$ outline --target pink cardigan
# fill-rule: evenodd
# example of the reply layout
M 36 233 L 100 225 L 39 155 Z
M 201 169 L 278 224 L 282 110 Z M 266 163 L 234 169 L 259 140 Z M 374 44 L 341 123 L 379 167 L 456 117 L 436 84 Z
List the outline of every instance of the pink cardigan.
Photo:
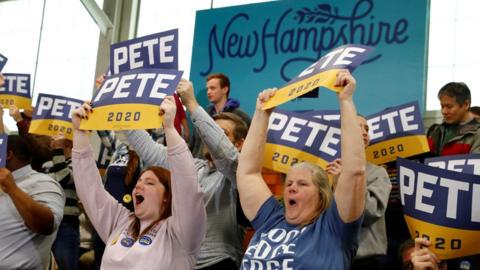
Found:
M 107 244 L 102 260 L 101 269 L 140 269 L 144 270 L 153 269 L 194 269 L 196 257 L 205 234 L 206 228 L 206 216 L 202 193 L 198 183 L 192 157 L 185 143 L 168 148 L 168 156 L 172 181 L 172 216 L 162 221 L 149 232 L 145 237 L 134 242 L 126 236 L 126 231 L 134 218 L 134 214 L 117 202 L 104 188 L 90 147 L 83 149 L 73 149 L 72 158 L 74 178 L 78 196 L 83 204 L 87 214 L 101 238 Z

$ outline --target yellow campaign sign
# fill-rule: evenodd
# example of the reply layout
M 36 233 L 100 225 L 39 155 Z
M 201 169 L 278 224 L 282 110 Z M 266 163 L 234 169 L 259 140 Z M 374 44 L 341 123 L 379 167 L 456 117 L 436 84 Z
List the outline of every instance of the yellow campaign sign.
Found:
M 32 99 L 30 98 L 15 95 L 5 94 L 0 94 L 0 104 L 5 108 L 7 108 L 12 105 L 15 105 L 17 108 L 27 110 L 32 110 L 32 106 L 31 105 Z
M 32 120 L 29 129 L 29 133 L 43 135 L 52 136 L 60 133 L 64 133 L 66 139 L 73 140 L 73 127 L 71 122 L 69 122 L 57 119 L 40 119 L 36 120 Z
M 264 104 L 263 109 L 267 109 L 272 108 L 298 97 L 309 92 L 318 87 L 322 86 L 331 89 L 336 92 L 342 91 L 343 87 L 334 87 L 336 76 L 339 70 L 338 69 L 334 69 L 323 72 L 304 80 L 285 86 L 279 89 L 271 99 L 270 99 Z
M 94 107 L 92 112 L 89 115 L 89 119 L 82 119 L 80 128 L 84 130 L 120 130 L 143 129 L 159 128 L 161 126 L 163 118 L 159 115 L 160 111 L 159 105 L 141 104 L 113 104 L 108 106 Z
M 382 164 L 393 161 L 400 157 L 404 158 L 427 152 L 429 151 L 429 147 L 427 139 L 425 135 L 412 135 L 410 136 L 400 137 L 377 143 L 378 144 L 371 145 L 366 148 L 366 157 L 368 161 L 377 165 Z
M 263 163 L 263 166 L 278 172 L 287 173 L 290 167 L 295 164 L 300 162 L 307 161 L 317 165 L 324 169 L 325 169 L 329 161 L 324 160 L 319 157 L 297 149 L 290 147 L 271 143 L 267 143 L 265 147 L 265 151 Z
M 277 91 L 274 97 L 273 97 L 264 104 L 262 109 L 267 109 L 272 108 L 291 100 L 311 91 L 316 88 L 321 86 L 326 87 L 331 90 L 337 92 L 341 91 L 344 87 L 334 87 L 337 72 L 342 69 L 347 69 L 351 72 L 364 61 L 373 48 L 356 44 L 348 44 L 334 49 L 304 70 L 298 75 Z
M 429 239 L 433 245 L 429 248 L 441 259 L 448 259 L 462 257 L 480 253 L 480 245 L 478 244 L 480 237 L 480 231 L 476 230 L 471 230 L 451 228 L 441 226 L 426 222 L 404 215 L 410 233 L 412 237 L 421 237 Z

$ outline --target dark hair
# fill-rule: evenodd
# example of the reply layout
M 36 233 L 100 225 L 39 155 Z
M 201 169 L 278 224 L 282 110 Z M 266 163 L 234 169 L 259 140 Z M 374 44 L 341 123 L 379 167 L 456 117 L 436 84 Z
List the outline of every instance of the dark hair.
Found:
M 399 247 L 398 254 L 401 259 L 403 254 L 403 253 L 410 248 L 414 247 L 415 245 L 415 241 L 411 238 L 408 239 L 402 243 L 401 244 Z
M 31 151 L 31 147 L 29 141 L 25 138 L 21 136 L 17 135 L 9 135 L 8 138 L 7 148 L 7 152 L 11 151 L 16 158 L 22 162 L 26 163 L 30 163 L 31 161 L 32 156 Z
M 228 120 L 234 122 L 235 128 L 234 126 L 233 134 L 235 141 L 236 142 L 240 140 L 245 139 L 247 134 L 248 130 L 247 124 L 242 119 L 242 118 L 235 114 L 230 112 L 220 112 L 222 113 L 215 114 L 213 117 L 214 120 L 220 120 L 218 119 L 224 120 Z
M 472 106 L 474 107 L 470 107 L 470 112 L 471 112 L 476 115 L 479 116 L 480 116 L 480 107 L 478 106 Z
M 213 79 L 219 79 L 220 86 L 223 88 L 226 87 L 228 87 L 227 96 L 228 98 L 230 91 L 230 81 L 229 79 L 225 74 L 221 73 L 215 73 L 208 75 L 206 82 L 207 80 L 207 82 Z
M 153 166 L 147 168 L 140 173 L 140 176 L 144 174 L 146 171 L 150 171 L 159 179 L 160 183 L 162 183 L 165 188 L 165 196 L 166 202 L 162 204 L 164 204 L 164 210 L 161 214 L 158 220 L 157 220 L 151 224 L 140 233 L 140 220 L 135 216 L 134 220 L 131 224 L 128 231 L 130 235 L 136 240 L 143 236 L 152 228 L 162 220 L 168 218 L 171 214 L 172 202 L 171 183 L 170 172 L 167 170 L 157 166 Z
M 468 87 L 465 83 L 461 82 L 450 82 L 445 85 L 439 90 L 438 94 L 438 98 L 445 95 L 455 99 L 457 103 L 461 105 L 465 103 L 467 101 L 471 101 L 471 95 L 470 91 Z

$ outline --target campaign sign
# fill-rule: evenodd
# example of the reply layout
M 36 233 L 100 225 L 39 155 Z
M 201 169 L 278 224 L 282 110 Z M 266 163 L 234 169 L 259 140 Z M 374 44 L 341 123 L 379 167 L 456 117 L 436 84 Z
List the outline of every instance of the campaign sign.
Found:
M 8 135 L 6 134 L 0 134 L 0 168 L 5 168 L 6 164 L 6 160 L 7 148 Z
M 147 129 L 160 127 L 163 118 L 159 116 L 159 106 L 165 97 L 173 94 L 181 78 L 183 71 L 173 70 L 153 69 L 149 68 L 147 69 L 139 69 L 117 74 L 107 77 L 94 96 L 92 100 L 93 112 L 89 113 L 89 118 L 82 120 L 80 128 L 86 130 L 104 130 Z
M 52 136 L 61 133 L 63 133 L 67 139 L 72 140 L 73 138 L 72 114 L 74 110 L 78 108 L 82 105 L 83 101 L 67 97 L 39 93 L 29 130 L 29 133 Z
M 326 121 L 299 113 L 291 112 L 277 109 L 270 115 L 264 158 L 263 166 L 281 172 L 286 173 L 291 166 L 298 162 L 307 161 L 318 165 L 326 169 L 326 165 L 340 156 L 340 122 Z
M 453 171 L 469 174 L 480 175 L 480 154 L 468 154 L 464 155 L 455 155 L 447 156 L 432 158 L 427 158 L 424 162 L 426 165 L 448 170 Z
M 17 106 L 19 109 L 32 110 L 31 104 L 30 79 L 30 74 L 23 74 L 5 73 L 3 75 L 5 79 L 5 83 L 0 89 L 0 104 L 6 107 L 13 105 Z
M 4 56 L 1 54 L 0 55 L 0 72 L 1 72 L 5 65 L 8 59 L 8 58 Z
M 367 160 L 375 164 L 382 164 L 388 162 L 393 161 L 398 157 L 407 157 L 430 151 L 424 129 L 419 107 L 417 102 L 411 102 L 405 104 L 389 108 L 375 114 L 366 117 L 369 128 L 370 145 L 366 150 L 366 154 Z
M 466 256 L 479 253 L 480 249 L 478 242 L 480 238 L 480 176 L 474 175 L 466 175 L 462 173 L 441 169 L 400 158 L 397 161 L 397 166 L 401 201 L 404 208 L 404 216 L 412 236 L 428 238 L 432 243 L 431 249 L 442 259 L 447 259 Z
M 366 59 L 369 54 L 373 49 L 367 46 L 355 44 L 349 44 L 347 45 L 341 46 L 331 51 L 322 57 L 316 62 L 311 65 L 277 91 L 275 95 L 265 103 L 262 109 L 267 109 L 272 108 L 298 97 L 307 93 L 318 87 L 323 86 L 335 92 L 340 92 L 344 87 L 335 87 L 336 75 L 340 69 L 347 69 L 351 72 Z
M 125 41 L 111 45 L 110 52 L 110 60 L 111 74 L 116 74 L 134 69 L 145 68 L 178 69 L 178 29 L 175 29 L 154 34 Z

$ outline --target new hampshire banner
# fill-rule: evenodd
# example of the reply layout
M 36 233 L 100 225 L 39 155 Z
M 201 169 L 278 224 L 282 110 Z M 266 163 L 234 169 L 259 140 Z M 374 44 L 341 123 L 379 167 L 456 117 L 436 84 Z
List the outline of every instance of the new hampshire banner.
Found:
M 162 119 L 159 115 L 159 106 L 165 97 L 173 94 L 182 76 L 182 72 L 176 70 L 148 69 L 137 69 L 107 77 L 97 92 L 92 100 L 93 112 L 91 112 L 88 119 L 83 119 L 79 128 L 86 130 L 111 130 L 144 129 L 157 128 L 161 126 Z
M 46 94 L 40 93 L 38 97 L 29 130 L 29 133 L 52 136 L 61 133 L 63 133 L 68 140 L 73 140 L 73 127 L 71 121 L 73 111 L 82 105 L 83 101 L 67 97 Z
M 0 104 L 6 107 L 14 105 L 20 109 L 30 110 L 32 109 L 31 104 L 30 78 L 30 74 L 4 73 L 5 81 L 4 86 L 0 87 Z
M 432 243 L 432 250 L 442 259 L 447 259 L 466 256 L 479 253 L 480 249 L 478 242 L 480 238 L 480 176 L 461 173 L 437 168 L 399 158 L 397 164 L 401 201 L 404 208 L 404 215 L 410 232 L 413 237 L 421 237 L 428 238 Z
M 339 157 L 340 153 L 340 126 L 338 121 L 326 121 L 307 115 L 300 113 L 296 113 L 277 109 L 273 111 L 270 117 L 263 165 L 268 168 L 278 171 L 286 173 L 293 164 L 304 161 L 308 161 L 318 165 L 323 168 L 330 162 Z

